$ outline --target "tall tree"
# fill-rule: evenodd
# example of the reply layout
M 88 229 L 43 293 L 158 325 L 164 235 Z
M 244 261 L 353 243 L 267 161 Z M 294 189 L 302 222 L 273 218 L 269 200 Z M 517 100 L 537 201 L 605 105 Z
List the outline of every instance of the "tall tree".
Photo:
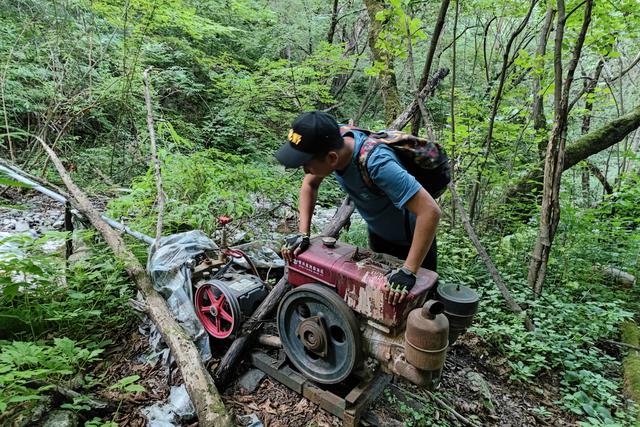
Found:
M 489 118 L 488 129 L 483 151 L 482 162 L 478 170 L 477 176 L 473 186 L 471 197 L 469 213 L 470 220 L 473 221 L 475 213 L 482 176 L 492 147 L 495 120 L 502 96 L 507 75 L 510 63 L 512 63 L 511 58 L 511 51 L 514 41 L 522 32 L 525 28 L 530 18 L 537 1 L 538 0 L 532 0 L 525 16 L 515 30 L 511 33 L 503 53 L 502 65 L 500 73 L 499 83 L 495 94 L 493 98 L 492 108 Z
M 569 95 L 577 65 L 580 58 L 586 34 L 590 24 L 593 4 L 593 0 L 586 0 L 584 4 L 584 15 L 582 25 L 574 48 L 572 57 L 568 65 L 566 77 L 563 82 L 562 47 L 564 40 L 564 33 L 567 17 L 564 0 L 557 0 L 558 7 L 555 38 L 554 57 L 554 123 L 547 149 L 544 172 L 542 209 L 538 237 L 530 260 L 528 276 L 528 282 L 536 297 L 540 296 L 545 279 L 547 265 L 552 245 L 560 218 L 560 190 L 561 178 L 564 166 L 565 147 L 569 106 Z
M 544 94 L 542 88 L 542 79 L 545 66 L 545 60 L 546 48 L 555 12 L 553 5 L 553 1 L 547 0 L 547 7 L 543 24 L 539 36 L 535 59 L 538 61 L 538 66 L 533 75 L 532 94 L 533 98 L 531 118 L 536 135 L 540 137 L 539 149 L 540 157 L 543 159 L 547 141 L 547 130 L 548 132 L 546 117 L 544 111 Z

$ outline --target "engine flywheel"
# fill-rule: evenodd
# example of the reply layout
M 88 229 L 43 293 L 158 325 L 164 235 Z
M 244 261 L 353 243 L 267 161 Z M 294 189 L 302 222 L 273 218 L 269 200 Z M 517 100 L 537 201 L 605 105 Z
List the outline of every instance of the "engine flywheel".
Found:
M 318 284 L 309 284 L 295 288 L 285 295 L 278 308 L 277 325 L 283 348 L 292 364 L 305 376 L 319 383 L 332 384 L 343 381 L 361 361 L 361 337 L 356 318 L 353 312 L 333 289 L 327 286 Z
M 196 291 L 194 298 L 194 306 L 196 314 L 207 332 L 212 336 L 219 339 L 223 339 L 228 337 L 236 331 L 241 321 L 242 313 L 238 301 L 226 286 L 221 281 L 213 281 L 202 284 Z

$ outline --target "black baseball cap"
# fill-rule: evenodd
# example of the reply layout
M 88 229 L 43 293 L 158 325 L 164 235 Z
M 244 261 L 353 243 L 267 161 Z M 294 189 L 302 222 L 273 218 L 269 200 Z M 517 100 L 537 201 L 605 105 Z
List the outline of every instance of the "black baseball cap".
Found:
M 342 136 L 340 135 L 339 126 L 334 118 L 330 115 L 321 111 L 312 111 L 300 115 L 293 123 L 288 135 L 287 140 L 275 154 L 276 159 L 283 165 L 288 168 L 296 168 L 300 167 L 317 155 L 322 154 L 342 146 Z

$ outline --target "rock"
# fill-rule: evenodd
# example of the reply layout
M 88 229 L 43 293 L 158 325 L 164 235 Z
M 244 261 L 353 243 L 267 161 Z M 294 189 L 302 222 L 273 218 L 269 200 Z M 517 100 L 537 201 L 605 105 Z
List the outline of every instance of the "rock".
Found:
M 266 375 L 265 373 L 257 369 L 251 369 L 241 376 L 238 381 L 238 385 L 241 390 L 243 394 L 247 394 L 252 393 L 255 391 L 259 384 Z
M 10 424 L 1 424 L 2 426 L 9 425 L 13 427 L 30 427 L 39 423 L 51 409 L 51 398 L 47 396 L 42 398 L 42 400 L 35 403 L 27 410 L 19 413 L 10 420 Z
M 29 224 L 25 221 L 19 221 L 15 223 L 14 230 L 19 233 L 28 231 L 30 228 Z
M 470 371 L 465 375 L 470 382 L 470 388 L 475 391 L 480 393 L 483 398 L 483 404 L 492 414 L 495 410 L 495 405 L 493 404 L 492 395 L 489 384 L 480 373 L 474 371 Z
M 80 424 L 77 416 L 74 412 L 65 410 L 56 410 L 51 412 L 45 421 L 42 427 L 76 427 Z
M 254 413 L 247 415 L 239 416 L 238 419 L 242 424 L 241 425 L 245 427 L 262 427 L 264 426 L 262 422 L 255 413 Z

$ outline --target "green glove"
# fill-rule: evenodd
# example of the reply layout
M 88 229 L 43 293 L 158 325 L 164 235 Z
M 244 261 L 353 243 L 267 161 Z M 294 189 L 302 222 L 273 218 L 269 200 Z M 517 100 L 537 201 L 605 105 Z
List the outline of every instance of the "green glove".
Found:
M 405 267 L 403 267 L 393 271 L 389 274 L 387 279 L 389 285 L 389 289 L 393 291 L 407 293 L 415 286 L 416 280 L 416 275 Z

